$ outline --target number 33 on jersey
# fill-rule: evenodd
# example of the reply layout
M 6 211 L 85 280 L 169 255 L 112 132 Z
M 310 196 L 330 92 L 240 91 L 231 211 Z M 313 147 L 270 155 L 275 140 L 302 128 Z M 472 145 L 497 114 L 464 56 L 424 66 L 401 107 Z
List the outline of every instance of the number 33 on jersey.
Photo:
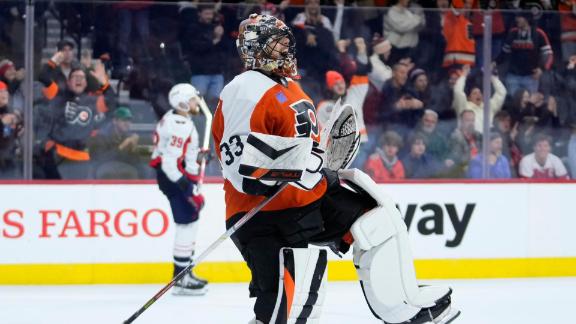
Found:
M 223 89 L 215 115 L 212 130 L 217 154 L 222 166 L 225 180 L 224 188 L 226 193 L 227 218 L 240 212 L 248 211 L 260 201 L 261 197 L 254 195 L 261 191 L 261 182 L 244 178 L 238 172 L 240 157 L 244 148 L 244 144 L 249 133 L 254 132 L 285 137 L 310 137 L 319 143 L 319 131 L 314 107 L 311 100 L 294 80 L 288 80 L 288 86 L 281 85 L 265 75 L 257 71 L 247 71 L 236 77 Z M 295 188 L 288 188 L 262 210 L 279 210 L 290 207 L 304 206 L 316 200 L 325 192 L 326 184 L 324 180 L 311 191 L 305 191 Z

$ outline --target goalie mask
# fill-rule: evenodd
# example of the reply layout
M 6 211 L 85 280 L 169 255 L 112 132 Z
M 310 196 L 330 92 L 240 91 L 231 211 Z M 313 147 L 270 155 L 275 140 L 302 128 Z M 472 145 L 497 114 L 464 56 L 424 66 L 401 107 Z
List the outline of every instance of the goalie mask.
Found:
M 272 16 L 265 15 L 251 14 L 249 18 L 241 22 L 239 28 L 239 35 L 236 43 L 239 54 L 246 69 L 258 69 L 284 77 L 297 78 L 297 70 L 295 54 L 295 40 L 290 30 L 286 24 L 280 20 Z

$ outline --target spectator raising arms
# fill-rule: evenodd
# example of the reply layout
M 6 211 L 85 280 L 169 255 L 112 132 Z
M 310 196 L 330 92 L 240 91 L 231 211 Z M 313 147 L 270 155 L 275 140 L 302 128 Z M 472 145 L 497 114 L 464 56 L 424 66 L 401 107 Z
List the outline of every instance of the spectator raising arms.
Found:
M 86 72 L 80 68 L 73 68 L 70 72 L 66 88 L 60 88 L 55 80 L 56 69 L 64 58 L 64 52 L 57 52 L 41 70 L 40 80 L 45 86 L 43 92 L 48 104 L 48 109 L 51 113 L 52 124 L 43 150 L 56 154 L 59 176 L 65 179 L 84 179 L 90 176 L 90 155 L 87 149 L 87 141 L 105 120 L 107 110 L 115 106 L 116 97 L 108 82 L 108 78 L 104 66 L 100 62 L 90 74 L 100 82 L 100 89 L 95 93 L 88 93 L 87 88 Z
M 463 72 L 457 81 L 454 87 L 454 106 L 458 114 L 465 110 L 471 110 L 475 112 L 475 131 L 482 133 L 483 131 L 484 111 L 483 94 L 481 88 L 475 85 L 468 86 L 469 90 L 465 92 L 467 77 L 470 71 L 470 67 L 466 65 L 463 68 Z M 505 99 L 507 91 L 503 84 L 496 76 L 492 76 L 491 81 L 495 91 L 490 100 L 490 112 L 489 121 L 491 126 L 495 113 L 501 109 Z
M 376 182 L 384 182 L 388 180 L 396 180 L 405 178 L 404 166 L 398 157 L 398 153 L 402 145 L 402 138 L 395 131 L 388 131 L 383 134 L 380 139 L 380 147 L 376 149 L 376 152 L 369 157 L 364 167 L 365 172 L 371 176 Z
M 569 179 L 568 173 L 560 158 L 551 153 L 551 148 L 552 138 L 544 134 L 540 134 L 536 136 L 533 148 L 534 149 L 533 153 L 527 155 L 521 160 L 520 164 L 519 175 L 524 178 L 543 179 Z

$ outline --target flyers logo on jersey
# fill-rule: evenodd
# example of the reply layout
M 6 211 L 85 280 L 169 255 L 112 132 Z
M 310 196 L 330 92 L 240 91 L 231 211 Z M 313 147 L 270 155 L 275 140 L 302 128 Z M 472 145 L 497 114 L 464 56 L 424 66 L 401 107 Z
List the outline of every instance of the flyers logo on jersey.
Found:
M 315 110 L 314 106 L 309 101 L 305 100 L 301 100 L 289 106 L 294 111 L 295 115 L 295 127 L 296 137 L 317 137 L 319 133 L 318 128 Z

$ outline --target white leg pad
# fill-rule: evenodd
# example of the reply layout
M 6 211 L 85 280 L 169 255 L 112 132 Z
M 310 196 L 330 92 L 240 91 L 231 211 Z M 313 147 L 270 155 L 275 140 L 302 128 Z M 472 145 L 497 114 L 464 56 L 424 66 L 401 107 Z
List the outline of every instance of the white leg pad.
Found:
M 309 248 L 282 248 L 280 252 L 280 275 L 278 295 L 275 308 L 271 318 L 270 323 L 283 324 L 306 323 L 315 324 L 320 322 L 321 309 L 325 296 L 327 272 L 327 255 L 326 250 Z
M 450 288 L 438 287 L 418 287 L 411 250 L 406 226 L 392 199 L 382 191 L 376 183 L 366 174 L 356 169 L 339 170 L 340 178 L 351 182 L 361 188 L 377 202 L 378 206 L 360 217 L 351 228 L 351 232 L 354 239 L 354 261 L 368 302 L 373 311 L 383 320 L 390 323 L 397 323 L 408 320 L 418 312 L 421 308 L 434 306 L 436 301 L 448 293 Z
M 365 296 L 370 308 L 375 315 L 387 323 L 399 323 L 404 322 L 412 318 L 419 312 L 421 308 L 410 305 L 405 302 L 406 296 L 399 271 L 399 268 L 391 266 L 388 255 L 395 252 L 389 251 L 396 248 L 396 242 L 388 244 L 383 244 L 368 251 L 364 251 L 355 247 L 354 254 L 354 261 Z

